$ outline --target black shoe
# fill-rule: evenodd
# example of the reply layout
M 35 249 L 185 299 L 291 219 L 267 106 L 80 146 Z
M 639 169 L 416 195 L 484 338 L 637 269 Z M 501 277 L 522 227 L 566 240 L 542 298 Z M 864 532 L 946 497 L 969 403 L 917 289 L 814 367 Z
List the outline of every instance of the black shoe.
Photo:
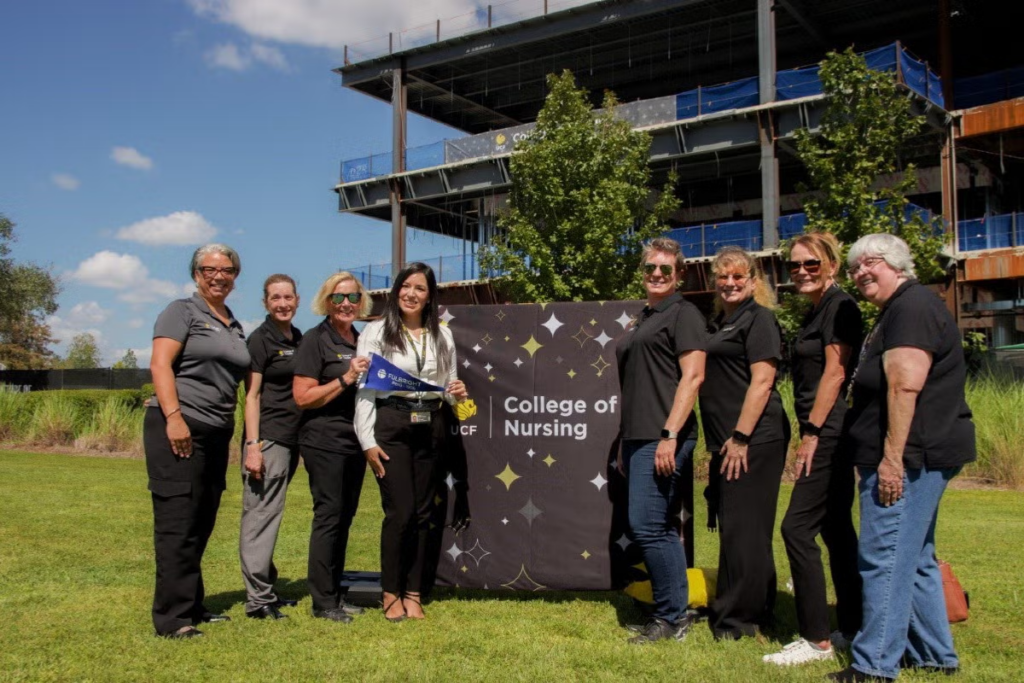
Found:
M 246 616 L 249 618 L 258 619 L 268 619 L 277 620 L 287 618 L 287 615 L 281 613 L 275 603 L 262 606 L 256 610 L 246 612 Z
M 342 610 L 346 614 L 350 616 L 356 616 L 361 615 L 365 612 L 364 608 L 360 607 L 348 602 L 342 598 L 339 601 L 338 609 Z
M 353 617 L 347 614 L 340 608 L 330 608 L 332 609 L 319 610 L 313 609 L 313 616 L 316 618 L 320 618 L 342 623 L 350 623 L 353 621 Z
M 289 599 L 281 598 L 277 598 L 274 604 L 277 608 L 288 607 L 295 607 L 298 605 L 298 601 Z
M 652 618 L 643 628 L 638 635 L 628 640 L 628 644 L 646 644 L 665 639 L 673 639 L 677 641 L 683 641 L 687 636 L 691 620 L 685 617 L 674 624 L 659 618 Z
M 173 632 L 162 634 L 158 633 L 157 636 L 168 639 L 189 639 L 204 636 L 203 632 L 192 626 L 188 626 Z
M 200 619 L 201 623 L 217 623 L 230 621 L 231 619 L 228 615 L 212 613 L 208 611 L 204 611 Z
M 873 676 L 861 672 L 850 667 L 841 671 L 826 675 L 826 679 L 832 681 L 839 683 L 884 683 L 895 680 L 890 678 Z

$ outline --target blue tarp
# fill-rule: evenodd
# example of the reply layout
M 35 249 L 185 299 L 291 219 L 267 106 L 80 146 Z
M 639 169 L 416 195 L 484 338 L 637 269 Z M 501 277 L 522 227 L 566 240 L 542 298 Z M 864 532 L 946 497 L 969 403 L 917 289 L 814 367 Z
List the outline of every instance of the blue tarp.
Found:
M 439 166 L 445 164 L 445 140 L 439 142 L 407 149 L 405 155 L 405 165 L 407 170 L 412 170 Z
M 802 212 L 779 217 L 779 236 L 781 240 L 787 240 L 803 233 L 807 222 L 807 218 L 806 214 Z
M 776 92 L 778 100 L 789 100 L 819 94 L 822 89 L 819 77 L 820 66 L 814 66 L 794 69 L 778 72 L 776 76 Z
M 701 88 L 701 113 L 705 114 L 759 105 L 759 89 L 757 77 L 752 77 L 725 84 Z
M 1024 97 L 1024 65 L 1000 71 L 967 78 L 958 79 L 954 81 L 955 107 L 959 109 L 972 107 L 1020 97 Z
M 996 216 L 991 216 L 970 220 L 960 221 L 958 225 L 960 251 L 970 251 L 1011 247 L 1022 243 L 1024 236 L 1024 221 L 1017 221 L 1016 236 L 1014 232 L 1015 214 L 1005 214 Z

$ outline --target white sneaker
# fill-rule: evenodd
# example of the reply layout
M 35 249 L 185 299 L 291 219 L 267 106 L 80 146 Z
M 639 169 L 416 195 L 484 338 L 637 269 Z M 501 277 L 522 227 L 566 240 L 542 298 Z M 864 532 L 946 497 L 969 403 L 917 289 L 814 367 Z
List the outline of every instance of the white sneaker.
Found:
M 785 646 L 780 652 L 763 656 L 763 661 L 781 666 L 788 666 L 804 664 L 809 662 L 835 659 L 832 647 L 826 650 L 820 650 L 804 639 L 801 638 Z
M 852 639 L 848 639 L 840 630 L 835 630 L 830 635 L 830 639 L 833 649 L 844 650 L 850 650 L 852 643 Z

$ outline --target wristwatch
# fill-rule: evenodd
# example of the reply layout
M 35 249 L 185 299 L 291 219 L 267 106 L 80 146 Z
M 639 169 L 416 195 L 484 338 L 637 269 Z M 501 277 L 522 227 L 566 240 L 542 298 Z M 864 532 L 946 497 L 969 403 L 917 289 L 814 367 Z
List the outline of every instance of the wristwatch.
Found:
M 804 436 L 820 437 L 823 427 L 815 425 L 809 421 L 801 424 L 800 433 L 802 438 Z
M 663 428 L 661 431 L 660 439 L 678 439 L 678 432 L 668 430 Z
M 732 440 L 736 443 L 743 445 L 749 445 L 751 436 L 742 432 L 738 430 L 734 430 L 732 434 Z
M 247 440 L 244 445 L 246 446 L 255 445 L 260 443 L 260 439 L 253 439 L 251 440 Z

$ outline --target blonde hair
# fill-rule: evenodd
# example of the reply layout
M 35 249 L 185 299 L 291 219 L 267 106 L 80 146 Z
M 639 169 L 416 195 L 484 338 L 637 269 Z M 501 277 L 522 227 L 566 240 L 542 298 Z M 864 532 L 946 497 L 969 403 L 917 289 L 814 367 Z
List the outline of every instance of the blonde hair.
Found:
M 712 273 L 716 276 L 728 267 L 739 266 L 747 272 L 747 276 L 755 280 L 753 296 L 758 304 L 770 310 L 776 308 L 777 304 L 774 291 L 768 283 L 763 271 L 757 259 L 741 248 L 736 246 L 728 246 L 722 248 L 717 254 L 711 264 Z M 714 302 L 714 309 L 716 313 L 723 311 L 721 298 L 716 296 Z
M 348 271 L 339 271 L 328 277 L 320 287 L 312 302 L 311 307 L 314 314 L 322 316 L 327 315 L 330 310 L 327 305 L 330 296 L 341 282 L 351 281 L 356 284 L 358 292 L 363 295 L 359 306 L 358 317 L 367 317 L 373 308 L 372 300 L 368 292 L 360 281 Z
M 829 232 L 811 232 L 799 236 L 793 239 L 786 251 L 787 257 L 791 257 L 792 248 L 799 244 L 805 247 L 827 265 L 823 270 L 832 277 L 836 277 L 841 260 L 841 249 L 837 238 Z

